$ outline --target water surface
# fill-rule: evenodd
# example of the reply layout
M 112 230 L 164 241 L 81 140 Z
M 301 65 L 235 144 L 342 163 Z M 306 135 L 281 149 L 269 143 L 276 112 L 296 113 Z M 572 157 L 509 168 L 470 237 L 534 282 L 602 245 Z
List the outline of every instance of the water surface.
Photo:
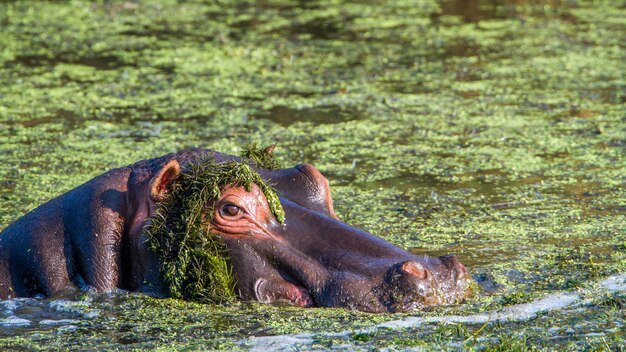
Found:
M 277 156 L 284 164 L 313 163 L 329 177 L 339 217 L 421 255 L 456 253 L 478 283 L 476 296 L 463 304 L 404 315 L 374 315 L 335 309 L 310 309 L 243 303 L 225 307 L 146 297 L 122 292 L 106 295 L 78 292 L 62 297 L 11 300 L 0 303 L 0 348 L 13 350 L 162 348 L 190 350 L 256 348 L 265 336 L 292 342 L 281 349 L 509 349 L 624 350 L 624 291 L 610 289 L 606 278 L 622 278 L 626 270 L 626 114 L 625 48 L 626 10 L 623 1 L 528 0 L 400 1 L 340 3 L 321 1 L 137 2 L 1 3 L 0 13 L 0 229 L 42 203 L 107 170 L 189 147 L 205 147 L 236 155 L 247 142 L 278 143 Z M 531 319 L 471 320 L 513 311 L 517 306 L 535 311 Z M 560 302 L 571 298 L 568 304 L 537 311 L 542 302 Z

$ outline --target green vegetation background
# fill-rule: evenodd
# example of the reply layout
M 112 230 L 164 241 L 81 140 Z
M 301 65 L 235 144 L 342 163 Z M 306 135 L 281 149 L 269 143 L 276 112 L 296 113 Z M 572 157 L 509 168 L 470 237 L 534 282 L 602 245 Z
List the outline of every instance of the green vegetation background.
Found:
M 36 206 L 109 169 L 188 147 L 206 147 L 237 155 L 246 142 L 278 143 L 276 154 L 283 164 L 313 163 L 329 177 L 337 210 L 343 219 L 417 253 L 456 253 L 485 290 L 467 304 L 413 315 L 468 314 L 528 301 L 554 291 L 590 289 L 604 276 L 626 271 L 626 63 L 626 4 L 623 0 L 607 1 L 558 0 L 534 1 L 276 1 L 42 2 L 0 2 L 0 229 Z M 222 307 L 132 296 L 113 300 L 89 298 L 88 308 L 102 312 L 97 319 L 83 319 L 72 329 L 54 326 L 1 331 L 0 348 L 46 349 L 71 348 L 235 348 L 252 336 L 297 332 L 343 331 L 401 317 L 322 309 L 303 310 L 243 303 Z M 486 326 L 433 324 L 413 331 L 391 331 L 340 339 L 323 338 L 310 348 L 326 348 L 343 344 L 360 349 L 386 348 L 613 349 L 624 348 L 624 293 L 596 296 L 581 309 L 547 314 L 526 323 L 493 324 Z

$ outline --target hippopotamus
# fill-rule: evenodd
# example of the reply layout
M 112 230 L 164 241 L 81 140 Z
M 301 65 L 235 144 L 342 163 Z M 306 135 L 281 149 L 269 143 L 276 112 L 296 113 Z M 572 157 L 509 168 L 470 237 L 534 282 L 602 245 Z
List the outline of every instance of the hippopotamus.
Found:
M 338 307 L 371 312 L 405 312 L 436 305 L 461 302 L 468 296 L 471 279 L 466 269 L 454 255 L 435 257 L 415 255 L 381 238 L 342 222 L 334 211 L 328 180 L 311 164 L 300 164 L 290 168 L 266 169 L 247 159 L 204 149 L 189 149 L 113 169 L 42 205 L 12 223 L 0 233 L 0 299 L 38 295 L 53 296 L 66 290 L 78 287 L 104 292 L 120 289 L 168 297 L 168 288 L 163 282 L 160 259 L 146 243 L 145 229 L 160 202 L 167 198 L 185 167 L 196 162 L 201 157 L 213 157 L 217 162 L 234 161 L 246 163 L 275 189 L 284 211 L 284 223 L 277 220 L 260 188 L 255 183 L 251 187 L 225 186 L 212 206 L 215 212 L 206 215 L 206 220 L 230 253 L 228 262 L 235 279 L 235 289 L 238 299 L 268 303 L 284 302 L 303 307 Z

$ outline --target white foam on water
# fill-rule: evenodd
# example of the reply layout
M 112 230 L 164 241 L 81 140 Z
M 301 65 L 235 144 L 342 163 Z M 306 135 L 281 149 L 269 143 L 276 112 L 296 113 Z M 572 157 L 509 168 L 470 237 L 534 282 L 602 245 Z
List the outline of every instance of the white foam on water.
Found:
M 40 325 L 64 325 L 77 323 L 77 320 L 71 319 L 62 319 L 58 320 L 48 319 L 44 319 L 39 322 Z
M 505 321 L 503 322 L 524 321 L 529 320 L 535 317 L 541 312 L 565 308 L 580 300 L 579 294 L 559 293 L 555 293 L 538 300 L 532 302 L 510 306 L 496 312 L 483 313 L 466 316 L 419 317 L 410 317 L 405 319 L 385 322 L 363 330 L 367 333 L 373 332 L 381 328 L 393 329 L 410 328 L 418 327 L 423 324 L 434 323 L 453 323 L 476 324 L 484 324 L 490 322 Z
M 9 316 L 13 315 L 16 309 L 26 304 L 35 304 L 39 300 L 32 298 L 13 298 L 6 300 L 0 300 L 0 313 L 4 313 Z
M 620 274 L 622 275 L 618 275 L 612 276 L 600 282 L 600 286 L 612 292 L 621 292 L 626 291 L 626 274 Z
M 100 316 L 100 310 L 96 309 L 92 309 L 82 315 L 86 319 L 92 319 L 96 318 Z
M 3 301 L 0 301 L 0 306 L 4 312 L 9 313 L 14 312 L 18 307 L 19 306 L 17 301 L 13 299 L 9 300 Z
M 53 311 L 69 314 L 75 317 L 81 317 L 86 319 L 90 319 L 95 318 L 100 316 L 100 311 L 97 309 L 93 309 L 89 307 L 89 302 L 85 301 L 74 301 L 62 299 L 58 299 L 60 300 L 55 300 L 48 303 L 48 307 Z
M 296 345 L 311 345 L 318 338 L 346 337 L 352 334 L 373 333 L 380 329 L 396 329 L 415 328 L 424 324 L 437 323 L 449 323 L 482 324 L 493 322 L 518 322 L 525 321 L 535 318 L 539 313 L 563 309 L 582 303 L 583 299 L 579 293 L 563 292 L 557 292 L 528 303 L 513 305 L 497 311 L 466 316 L 418 317 L 409 317 L 404 319 L 391 321 L 379 324 L 372 327 L 356 331 L 345 331 L 334 333 L 326 333 L 314 334 L 308 333 L 255 337 L 241 344 L 252 349 L 250 351 L 261 351 L 272 350 L 276 351 L 293 350 Z M 607 278 L 599 283 L 600 287 L 611 292 L 626 292 L 626 274 L 619 274 Z
M 310 345 L 313 341 L 313 334 L 299 334 L 295 335 L 286 335 L 268 336 L 252 338 L 250 341 L 255 345 L 251 347 L 250 351 L 258 352 L 271 351 L 276 351 L 293 350 L 296 345 Z
M 8 327 L 27 326 L 31 324 L 31 321 L 26 319 L 20 318 L 16 316 L 13 315 L 3 319 L 0 319 L 0 326 Z
M 79 327 L 75 325 L 65 325 L 58 328 L 57 331 L 61 333 L 70 332 L 75 330 Z

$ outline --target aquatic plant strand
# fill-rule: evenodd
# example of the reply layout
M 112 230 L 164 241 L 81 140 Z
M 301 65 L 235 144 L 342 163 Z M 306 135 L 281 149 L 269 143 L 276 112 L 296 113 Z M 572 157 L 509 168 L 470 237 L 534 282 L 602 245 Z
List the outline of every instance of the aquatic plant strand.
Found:
M 215 234 L 211 233 L 210 218 L 215 211 L 213 203 L 219 198 L 221 191 L 226 185 L 241 186 L 250 191 L 253 183 L 259 186 L 266 197 L 272 212 L 280 223 L 284 222 L 284 213 L 276 192 L 254 171 L 245 163 L 230 161 L 218 163 L 211 157 L 205 157 L 184 168 L 168 198 L 157 205 L 157 211 L 146 231 L 150 247 L 159 257 L 162 262 L 162 274 L 172 297 L 215 303 L 225 303 L 235 299 L 234 287 L 235 283 L 228 261 L 228 250 Z
M 242 157 L 248 159 L 253 162 L 256 166 L 272 170 L 275 169 L 281 168 L 282 166 L 276 159 L 272 153 L 277 144 L 273 144 L 262 149 L 258 148 L 256 143 L 252 143 L 245 146 L 241 154 Z

